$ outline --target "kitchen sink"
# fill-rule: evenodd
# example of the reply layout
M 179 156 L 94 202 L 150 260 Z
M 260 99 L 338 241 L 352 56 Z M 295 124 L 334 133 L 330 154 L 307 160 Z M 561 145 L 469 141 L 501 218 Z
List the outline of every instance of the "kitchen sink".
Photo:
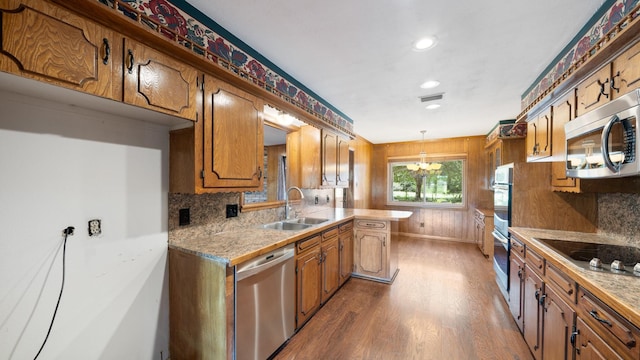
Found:
M 267 224 L 262 225 L 262 227 L 266 229 L 287 230 L 302 230 L 310 227 L 314 225 L 308 224 L 295 222 L 283 221 L 277 221 L 279 222 L 275 222 Z
M 301 218 L 288 220 L 285 221 L 293 223 L 305 224 L 314 225 L 323 223 L 328 221 L 330 219 L 318 218 L 314 218 L 305 217 Z

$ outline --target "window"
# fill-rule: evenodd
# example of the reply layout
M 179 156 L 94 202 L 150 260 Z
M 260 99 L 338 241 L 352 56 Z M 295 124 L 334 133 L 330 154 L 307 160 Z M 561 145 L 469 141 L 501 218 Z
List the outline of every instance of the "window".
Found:
M 416 161 L 400 160 L 390 160 L 388 166 L 388 204 L 426 207 L 465 207 L 465 182 L 466 156 L 451 156 L 425 159 L 431 164 L 441 164 L 437 166 L 430 166 L 416 171 L 407 169 L 407 165 L 416 164 Z

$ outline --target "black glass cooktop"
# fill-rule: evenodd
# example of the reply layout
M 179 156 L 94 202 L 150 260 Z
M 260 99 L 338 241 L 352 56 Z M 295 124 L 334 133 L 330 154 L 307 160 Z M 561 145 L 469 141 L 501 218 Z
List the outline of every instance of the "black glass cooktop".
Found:
M 603 271 L 631 275 L 640 276 L 640 273 L 634 273 L 634 266 L 640 262 L 640 248 L 629 246 L 569 241 L 552 239 L 537 239 L 546 244 L 554 249 L 559 253 L 570 259 L 575 263 L 584 268 L 597 271 Z M 611 269 L 611 264 L 614 260 L 618 260 L 624 264 L 625 271 Z M 601 260 L 602 266 L 601 268 L 592 267 L 589 263 L 593 258 L 597 258 Z

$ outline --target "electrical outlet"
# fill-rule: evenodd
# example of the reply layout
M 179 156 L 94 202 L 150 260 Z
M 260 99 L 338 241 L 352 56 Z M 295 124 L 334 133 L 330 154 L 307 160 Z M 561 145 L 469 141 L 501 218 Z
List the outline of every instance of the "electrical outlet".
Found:
M 183 226 L 191 224 L 190 223 L 190 209 L 188 208 L 182 208 L 184 209 L 179 209 L 179 226 Z
M 226 207 L 226 217 L 228 218 L 233 217 L 237 217 L 238 215 L 238 204 L 227 204 Z
M 315 204 L 316 206 L 319 202 L 319 198 L 316 194 L 314 201 L 315 199 Z
M 89 236 L 97 236 L 101 234 L 101 220 L 99 219 L 88 220 L 88 232 Z
M 422 221 L 420 224 L 420 227 L 424 227 L 425 225 L 424 221 L 423 223 Z

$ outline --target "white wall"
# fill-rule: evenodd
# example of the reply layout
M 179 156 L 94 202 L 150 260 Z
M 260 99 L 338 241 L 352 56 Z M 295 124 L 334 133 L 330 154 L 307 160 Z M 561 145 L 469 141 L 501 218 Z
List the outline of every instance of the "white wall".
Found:
M 39 359 L 159 359 L 168 357 L 168 283 L 166 273 L 167 238 L 168 127 L 126 119 L 93 111 L 0 92 L 0 359 L 33 359 L 46 334 L 60 288 L 62 268 L 62 229 L 74 225 L 76 234 L 68 238 L 66 260 L 66 282 L 57 316 L 50 337 Z M 90 238 L 87 232 L 87 221 L 97 217 L 103 222 L 103 235 Z

